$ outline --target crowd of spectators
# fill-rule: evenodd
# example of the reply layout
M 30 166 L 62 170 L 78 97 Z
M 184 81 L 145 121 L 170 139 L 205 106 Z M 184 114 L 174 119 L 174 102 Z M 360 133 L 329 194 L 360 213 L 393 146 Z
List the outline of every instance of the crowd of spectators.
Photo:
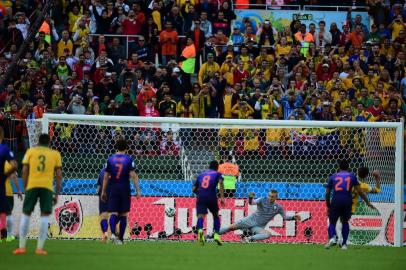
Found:
M 403 2 L 389 2 L 381 0 L 369 0 L 366 6 L 371 18 L 371 24 L 364 24 L 360 16 L 354 16 L 350 8 L 345 22 L 336 22 L 328 25 L 323 21 L 307 26 L 297 19 L 283 29 L 276 29 L 268 19 L 257 25 L 252 18 L 244 18 L 242 27 L 232 27 L 236 16 L 228 0 L 171 0 L 167 1 L 125 0 L 56 0 L 34 40 L 26 40 L 31 25 L 37 17 L 42 6 L 41 1 L 0 1 L 0 78 L 4 77 L 7 69 L 23 42 L 28 41 L 28 49 L 17 62 L 17 66 L 5 89 L 0 89 L 0 104 L 2 124 L 6 129 L 6 140 L 13 141 L 12 148 L 27 147 L 27 128 L 24 119 L 39 119 L 44 113 L 104 115 L 217 118 L 361 121 L 399 121 L 406 113 L 406 46 L 406 7 Z M 186 46 L 194 47 L 195 54 L 194 74 L 186 73 L 179 63 L 185 60 L 183 53 Z M 172 143 L 172 135 L 164 134 L 160 139 L 160 152 L 179 154 L 179 143 Z M 236 1 L 240 3 L 269 4 L 268 1 Z M 148 141 L 154 134 L 133 134 Z M 284 3 L 295 4 L 296 0 Z M 113 35 L 131 35 L 126 37 Z M 168 140 L 171 146 L 168 151 Z

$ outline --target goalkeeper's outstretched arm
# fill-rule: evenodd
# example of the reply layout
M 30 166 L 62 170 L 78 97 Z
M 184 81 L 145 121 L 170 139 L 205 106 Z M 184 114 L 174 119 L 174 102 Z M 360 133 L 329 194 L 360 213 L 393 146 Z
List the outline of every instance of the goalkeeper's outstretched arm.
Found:
M 283 217 L 283 220 L 288 221 L 292 220 L 301 221 L 301 217 L 298 215 L 297 214 L 293 215 L 288 215 L 286 214 L 284 209 L 282 207 L 279 214 Z
M 249 204 L 252 205 L 256 205 L 259 201 L 261 199 L 253 199 L 255 198 L 255 194 L 254 192 L 250 192 L 249 195 L 248 200 L 249 198 Z
M 368 198 L 363 191 L 360 186 L 361 185 L 357 185 L 356 187 L 355 185 L 356 190 L 358 193 L 368 206 L 369 207 L 372 209 L 376 209 L 370 202 L 368 199 Z

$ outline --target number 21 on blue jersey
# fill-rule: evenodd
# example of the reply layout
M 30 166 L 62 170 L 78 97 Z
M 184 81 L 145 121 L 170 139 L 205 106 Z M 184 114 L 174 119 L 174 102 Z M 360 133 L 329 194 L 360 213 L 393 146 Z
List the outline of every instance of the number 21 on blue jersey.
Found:
M 346 191 L 350 191 L 351 177 L 348 177 L 350 176 L 344 178 L 344 177 L 339 176 L 335 178 L 335 182 L 334 189 L 336 191 L 341 191 L 345 190 Z

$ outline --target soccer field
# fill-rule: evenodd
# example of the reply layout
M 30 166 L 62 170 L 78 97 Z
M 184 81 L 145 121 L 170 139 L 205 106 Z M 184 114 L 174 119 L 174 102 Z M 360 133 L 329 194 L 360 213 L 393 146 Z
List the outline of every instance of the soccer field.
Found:
M 97 241 L 73 241 L 51 240 L 46 242 L 46 249 L 50 255 L 43 257 L 32 254 L 36 244 L 34 240 L 28 242 L 28 255 L 12 256 L 12 250 L 17 246 L 18 242 L 0 244 L 0 268 L 5 270 L 14 269 L 18 270 L 31 269 L 48 270 L 114 269 L 124 269 L 128 267 L 132 269 L 174 269 L 178 270 L 187 269 L 244 269 L 248 270 L 265 269 L 295 269 L 330 270 L 337 269 L 344 270 L 355 269 L 360 270 L 364 269 L 395 270 L 405 269 L 406 263 L 406 248 L 352 246 L 346 251 L 335 248 L 326 251 L 322 245 L 256 244 L 226 243 L 221 248 L 212 243 L 208 243 L 203 247 L 195 243 L 187 242 L 131 242 L 121 246 L 109 244 L 103 244 Z

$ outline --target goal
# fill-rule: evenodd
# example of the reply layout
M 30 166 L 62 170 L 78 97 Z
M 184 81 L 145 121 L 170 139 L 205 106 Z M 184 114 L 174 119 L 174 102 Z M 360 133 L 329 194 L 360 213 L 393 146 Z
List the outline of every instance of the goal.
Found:
M 226 200 L 226 206 L 220 210 L 221 222 L 224 227 L 254 212 L 256 207 L 248 205 L 247 194 L 254 191 L 258 196 L 265 196 L 270 189 L 279 190 L 279 201 L 289 214 L 301 215 L 301 221 L 283 221 L 281 216 L 277 216 L 266 226 L 273 236 L 267 242 L 304 243 L 323 243 L 327 241 L 327 219 L 324 199 L 325 185 L 329 176 L 337 170 L 337 162 L 341 159 L 349 159 L 353 173 L 362 165 L 381 172 L 381 193 L 368 195 L 377 210 L 370 210 L 361 201 L 350 223 L 351 229 L 350 239 L 351 244 L 370 245 L 403 245 L 404 214 L 403 181 L 403 123 L 389 122 L 381 123 L 294 121 L 161 118 L 45 114 L 41 122 L 28 125 L 31 146 L 36 144 L 39 133 L 48 132 L 52 138 L 52 147 L 60 151 L 63 159 L 63 172 L 62 197 L 54 208 L 49 230 L 49 237 L 57 238 L 97 239 L 101 236 L 98 216 L 97 177 L 108 156 L 114 153 L 114 143 L 117 138 L 124 137 L 130 142 L 129 154 L 134 158 L 140 179 L 142 198 L 138 200 L 133 196 L 129 217 L 129 227 L 125 235 L 126 239 L 148 239 L 193 240 L 195 236 L 196 215 L 192 183 L 198 173 L 206 169 L 210 160 L 221 160 L 230 156 L 239 167 L 240 174 L 233 191 Z M 237 231 L 222 236 L 224 241 L 238 241 L 245 232 Z M 174 217 L 165 216 L 166 207 L 173 207 L 177 210 Z M 207 235 L 212 232 L 212 216 L 207 216 Z M 370 175 L 365 181 L 374 187 L 373 180 Z M 33 225 L 30 235 L 37 235 Z

